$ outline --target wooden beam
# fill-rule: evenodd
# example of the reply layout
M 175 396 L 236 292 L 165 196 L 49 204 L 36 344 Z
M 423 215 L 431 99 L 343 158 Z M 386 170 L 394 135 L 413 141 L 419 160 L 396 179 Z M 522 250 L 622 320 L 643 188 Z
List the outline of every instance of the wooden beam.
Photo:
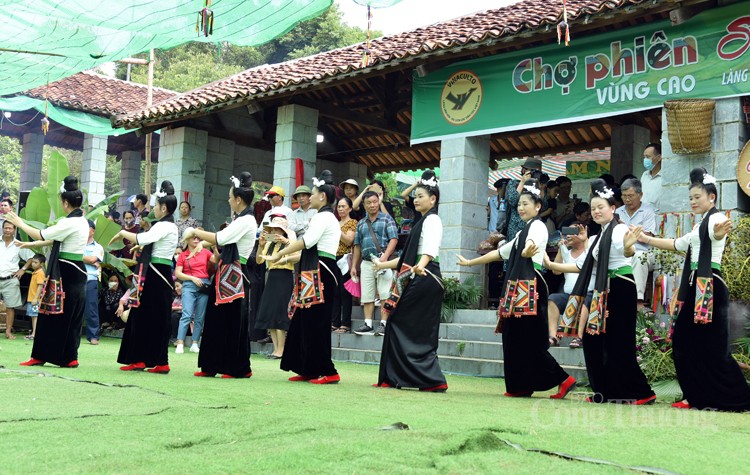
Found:
M 332 119 L 345 121 L 357 124 L 371 129 L 380 130 L 385 132 L 402 136 L 409 137 L 409 131 L 402 127 L 389 124 L 383 119 L 368 116 L 361 114 L 354 113 L 349 110 L 319 102 L 301 98 L 294 98 L 293 103 L 318 110 L 320 116 L 326 117 Z
M 532 150 L 526 150 L 522 152 L 512 153 L 503 153 L 491 155 L 491 158 L 498 160 L 513 158 L 522 158 L 538 156 L 550 156 L 563 154 L 571 152 L 578 152 L 599 149 L 604 149 L 612 145 L 610 140 L 588 143 L 577 145 L 574 144 L 561 147 L 540 148 L 536 148 Z

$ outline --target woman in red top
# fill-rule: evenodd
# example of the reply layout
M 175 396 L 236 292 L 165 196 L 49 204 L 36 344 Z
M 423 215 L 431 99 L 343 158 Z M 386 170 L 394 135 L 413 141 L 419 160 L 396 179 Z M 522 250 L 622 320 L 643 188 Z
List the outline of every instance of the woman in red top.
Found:
M 206 249 L 195 252 L 196 247 L 200 242 L 199 237 L 193 237 L 187 240 L 187 248 L 178 256 L 175 274 L 178 280 L 183 281 L 182 296 L 182 316 L 180 320 L 177 337 L 177 345 L 175 353 L 184 353 L 184 341 L 190 321 L 194 319 L 194 325 L 192 335 L 192 343 L 190 351 L 195 353 L 199 352 L 199 342 L 202 331 L 208 299 L 208 293 L 199 292 L 199 288 L 205 285 L 209 285 L 209 262 L 216 264 L 219 256 Z

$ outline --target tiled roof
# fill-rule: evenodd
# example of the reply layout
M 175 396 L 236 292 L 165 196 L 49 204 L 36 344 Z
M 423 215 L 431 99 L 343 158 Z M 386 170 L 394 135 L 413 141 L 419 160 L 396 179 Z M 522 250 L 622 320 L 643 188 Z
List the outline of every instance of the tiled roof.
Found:
M 364 43 L 354 45 L 282 63 L 254 68 L 204 86 L 159 103 L 147 109 L 134 109 L 130 112 L 113 118 L 113 126 L 138 127 L 145 122 L 166 120 L 215 109 L 253 97 L 264 97 L 297 86 L 298 87 L 365 69 L 361 65 Z M 550 25 L 555 27 L 562 16 L 562 2 L 550 0 L 525 0 L 513 5 L 478 13 L 391 36 L 376 39 L 371 42 L 371 51 L 373 58 L 370 68 L 376 68 L 415 57 L 513 36 L 524 30 L 532 30 Z M 594 16 L 631 5 L 639 5 L 647 0 L 568 0 L 568 16 L 570 21 L 587 15 Z
M 115 79 L 91 72 L 82 72 L 49 84 L 48 99 L 54 105 L 104 116 L 111 116 L 145 108 L 147 103 L 147 86 L 140 84 Z M 162 102 L 172 98 L 179 93 L 160 88 L 153 88 L 153 103 Z M 40 99 L 44 99 L 47 92 L 46 84 L 19 94 Z

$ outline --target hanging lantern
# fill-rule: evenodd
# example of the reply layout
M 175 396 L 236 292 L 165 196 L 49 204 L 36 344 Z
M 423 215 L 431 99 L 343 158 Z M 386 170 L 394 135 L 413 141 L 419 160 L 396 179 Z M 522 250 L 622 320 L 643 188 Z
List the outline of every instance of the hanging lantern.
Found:
M 199 35 L 203 35 L 205 37 L 209 37 L 213 32 L 214 19 L 214 15 L 213 11 L 209 8 L 211 5 L 211 0 L 205 0 L 204 8 L 198 12 L 198 18 L 196 22 L 196 31 Z
M 570 40 L 570 26 L 568 22 L 567 13 L 567 9 L 566 0 L 563 0 L 563 21 L 557 25 L 557 30 L 558 44 L 560 44 L 564 33 L 565 42 L 565 46 L 569 46 Z

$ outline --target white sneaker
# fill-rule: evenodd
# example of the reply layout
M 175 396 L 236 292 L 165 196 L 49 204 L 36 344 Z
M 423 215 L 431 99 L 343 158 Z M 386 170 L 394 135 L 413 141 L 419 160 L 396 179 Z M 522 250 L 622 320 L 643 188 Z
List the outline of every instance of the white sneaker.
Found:
M 198 353 L 199 351 L 199 346 L 195 343 L 193 343 L 190 348 L 189 351 L 193 353 Z
M 182 344 L 177 344 L 175 351 L 176 354 L 183 354 L 184 352 L 184 345 Z

